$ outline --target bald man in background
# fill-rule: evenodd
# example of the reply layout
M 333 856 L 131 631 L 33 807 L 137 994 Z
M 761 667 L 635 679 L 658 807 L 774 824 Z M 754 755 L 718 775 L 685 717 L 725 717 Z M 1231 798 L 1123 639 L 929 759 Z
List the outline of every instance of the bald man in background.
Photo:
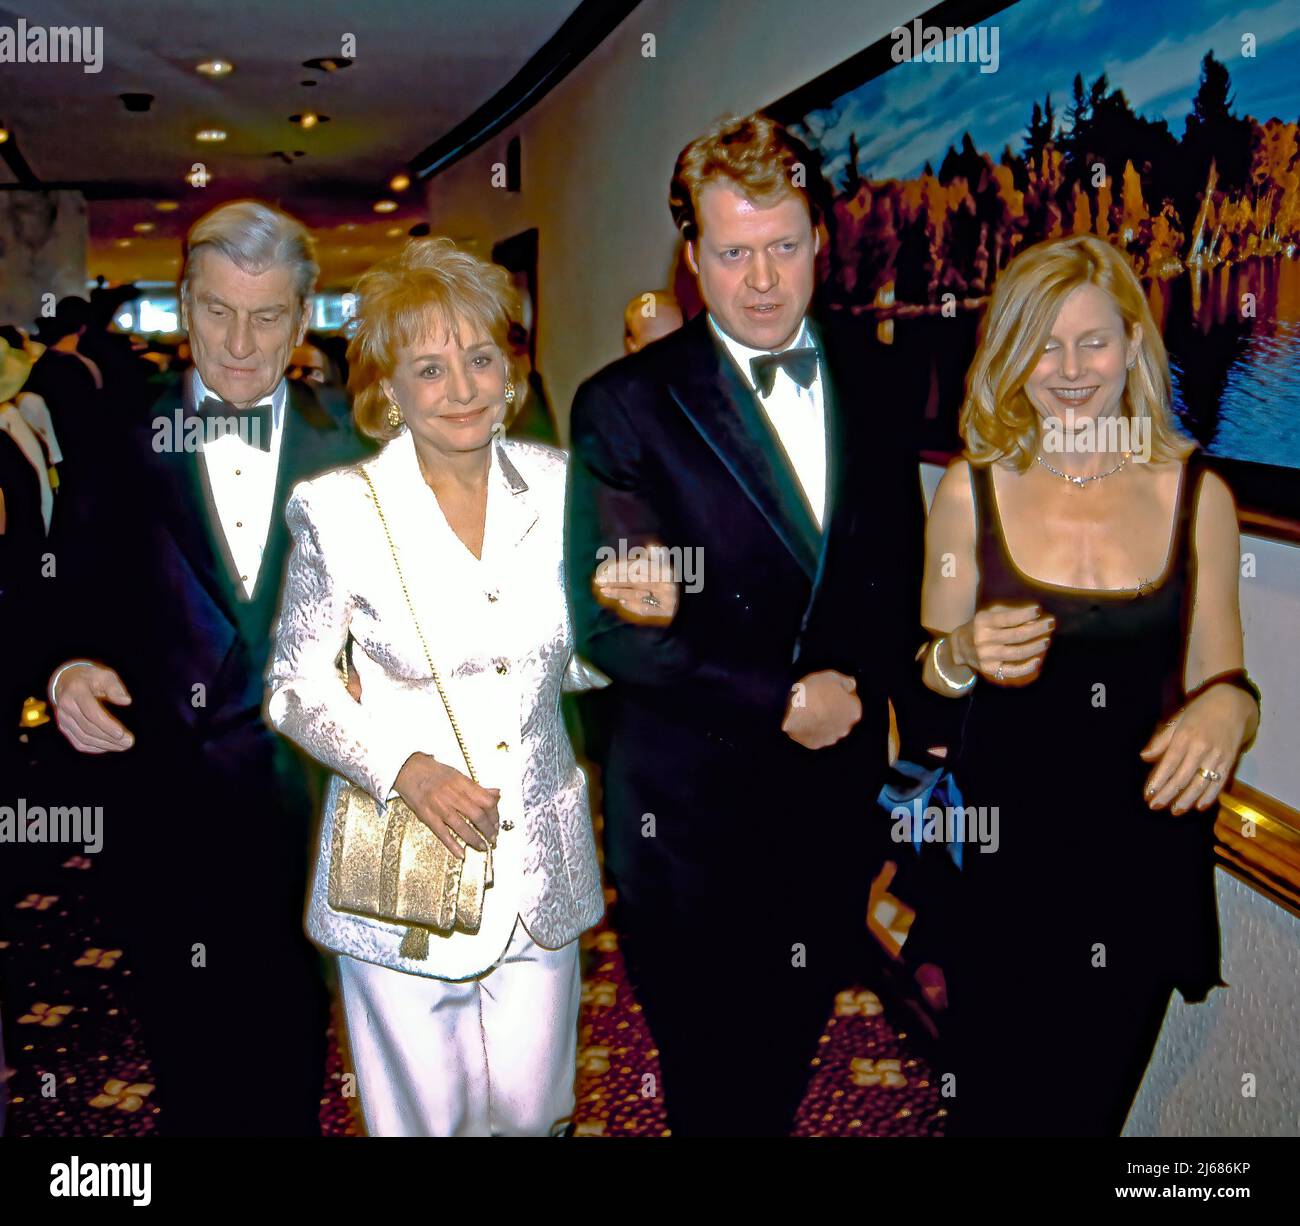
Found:
M 682 310 L 673 294 L 666 290 L 655 290 L 635 295 L 626 306 L 624 314 L 625 323 L 624 346 L 626 354 L 635 353 L 652 342 L 670 334 L 680 328 L 684 322 Z

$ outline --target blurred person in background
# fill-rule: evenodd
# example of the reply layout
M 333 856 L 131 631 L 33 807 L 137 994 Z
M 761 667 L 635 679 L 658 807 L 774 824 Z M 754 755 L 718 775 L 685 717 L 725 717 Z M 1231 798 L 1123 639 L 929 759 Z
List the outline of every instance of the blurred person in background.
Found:
M 628 354 L 636 352 L 646 345 L 667 335 L 681 327 L 684 321 L 682 311 L 673 295 L 668 290 L 655 290 L 636 295 L 628 302 L 624 312 L 624 352 Z

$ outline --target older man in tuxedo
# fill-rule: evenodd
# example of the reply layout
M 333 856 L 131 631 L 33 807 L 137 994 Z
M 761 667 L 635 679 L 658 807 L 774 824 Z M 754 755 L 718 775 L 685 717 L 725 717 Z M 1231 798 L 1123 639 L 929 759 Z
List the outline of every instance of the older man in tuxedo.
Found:
M 917 462 L 902 443 L 882 349 L 850 321 L 816 323 L 810 316 L 820 215 L 812 154 L 762 115 L 723 121 L 680 154 L 669 195 L 707 311 L 674 333 L 600 371 L 580 388 L 573 407 L 568 562 L 578 650 L 614 680 L 611 743 L 605 780 L 607 865 L 619 893 L 616 919 L 630 973 L 660 1052 L 668 1120 L 674 1135 L 788 1133 L 835 990 L 860 972 L 868 886 L 887 849 L 887 822 L 872 808 L 892 755 L 891 699 L 906 738 L 915 700 L 923 510 Z M 595 596 L 590 582 L 598 563 L 637 545 L 691 550 L 674 611 L 653 595 L 639 600 L 633 575 L 614 611 Z
M 359 441 L 284 376 L 292 352 L 305 333 L 317 270 L 310 237 L 297 221 L 259 202 L 222 205 L 189 232 L 180 303 L 195 366 L 126 432 L 119 455 L 103 457 L 98 540 L 78 549 L 59 579 L 65 651 L 48 684 L 58 728 L 84 760 L 80 786 L 103 788 L 105 860 L 118 882 L 107 924 L 121 930 L 156 1078 L 161 1130 L 174 1135 L 308 1135 L 318 1132 L 327 1000 L 315 955 L 302 933 L 308 849 L 315 806 L 308 765 L 263 719 L 264 678 L 289 540 L 282 512 L 293 483 L 360 456 Z

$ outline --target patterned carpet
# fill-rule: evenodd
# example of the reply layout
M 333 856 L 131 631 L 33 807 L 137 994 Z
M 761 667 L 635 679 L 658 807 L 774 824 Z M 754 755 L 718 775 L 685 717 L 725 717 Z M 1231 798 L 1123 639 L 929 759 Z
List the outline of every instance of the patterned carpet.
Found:
M 11 1099 L 7 1137 L 146 1136 L 154 1131 L 155 1117 L 165 1102 L 165 1087 L 155 1086 L 137 1024 L 123 1004 L 121 984 L 132 973 L 130 953 L 114 946 L 112 935 L 98 919 L 91 858 L 76 854 L 43 870 L 20 891 L 0 899 L 5 914 L 0 953 L 9 963 L 5 1042 Z M 877 994 L 859 986 L 841 992 L 823 1035 L 794 1133 L 801 1136 L 938 1136 L 943 1130 L 945 1112 L 927 1063 L 906 1031 L 891 1027 Z M 577 1136 L 666 1136 L 662 1099 L 642 1096 L 644 1073 L 658 1074 L 657 1054 L 626 979 L 615 931 L 605 927 L 584 935 L 584 989 L 580 1028 Z M 344 1097 L 344 1062 L 335 1022 L 321 1101 L 322 1130 L 328 1135 L 363 1135 L 356 1099 Z M 747 999 L 730 995 L 708 1005 L 719 1033 L 718 1061 L 727 1060 L 726 1027 L 746 1021 Z M 257 1084 L 227 1084 L 214 1068 L 213 1094 L 239 1094 L 255 1109 Z

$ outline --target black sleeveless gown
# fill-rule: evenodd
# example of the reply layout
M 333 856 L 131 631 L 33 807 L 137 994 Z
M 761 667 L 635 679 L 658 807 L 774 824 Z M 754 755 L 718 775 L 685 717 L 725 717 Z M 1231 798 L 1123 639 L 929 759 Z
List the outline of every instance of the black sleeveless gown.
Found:
M 1197 1002 L 1221 984 L 1212 833 L 1214 810 L 1175 815 L 1147 808 L 1142 792 L 1151 767 L 1138 754 L 1160 725 L 1179 709 L 1193 579 L 1192 514 L 1203 468 L 1194 456 L 1182 474 L 1166 572 L 1132 592 L 1078 590 L 1033 581 L 1017 570 L 1004 542 L 989 468 L 972 468 L 980 575 L 978 604 L 1035 602 L 1057 622 L 1039 678 L 1021 689 L 976 683 L 953 771 L 967 805 L 998 809 L 998 847 L 989 854 L 967 845 L 950 922 L 949 990 L 957 1091 L 950 1104 L 951 1135 L 1118 1135 L 1148 1064 L 1172 989 Z

